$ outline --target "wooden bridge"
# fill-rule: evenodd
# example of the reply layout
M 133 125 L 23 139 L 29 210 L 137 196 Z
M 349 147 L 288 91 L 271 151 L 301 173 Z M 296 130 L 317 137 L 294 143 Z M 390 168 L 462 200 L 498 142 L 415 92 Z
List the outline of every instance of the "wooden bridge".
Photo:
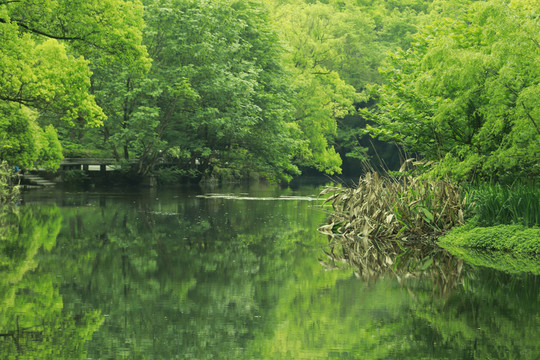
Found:
M 119 170 L 120 166 L 115 158 L 65 158 L 60 162 L 59 172 L 60 174 L 66 171 L 73 170 L 81 170 L 85 172 L 99 172 L 102 174 L 112 171 Z M 24 175 L 19 175 L 19 183 L 23 188 L 46 187 L 50 187 L 61 181 L 61 177 L 54 180 L 47 180 L 48 177 L 39 173 L 41 169 L 35 169 L 24 173 Z M 155 178 L 145 179 L 149 186 L 155 186 Z M 138 162 L 137 158 L 129 161 L 130 164 L 135 164 Z
M 65 158 L 61 161 L 59 170 L 62 171 L 72 170 L 95 171 L 100 171 L 102 172 L 118 170 L 119 169 L 118 162 L 113 158 Z M 137 159 L 128 161 L 131 163 L 136 163 Z

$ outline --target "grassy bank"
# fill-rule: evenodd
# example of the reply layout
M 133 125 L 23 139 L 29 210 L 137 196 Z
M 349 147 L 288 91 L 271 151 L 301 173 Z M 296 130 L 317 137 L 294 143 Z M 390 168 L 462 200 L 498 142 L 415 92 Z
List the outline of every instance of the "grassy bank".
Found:
M 540 187 L 534 184 L 517 184 L 507 185 L 482 183 L 476 185 L 468 186 L 467 195 L 469 197 L 467 225 L 453 229 L 447 234 L 439 239 L 439 245 L 446 247 L 464 247 L 469 248 L 540 254 Z
M 327 224 L 319 229 L 326 234 L 370 239 L 380 243 L 384 241 L 401 241 L 439 238 L 439 243 L 443 246 L 449 246 L 508 251 L 519 253 L 540 253 L 540 187 L 534 184 L 518 184 L 506 185 L 483 183 L 460 187 L 448 181 L 423 179 L 410 176 L 398 178 L 383 177 L 373 173 L 369 173 L 360 179 L 356 188 L 331 187 L 326 189 L 323 194 L 332 194 L 325 203 L 331 203 L 333 211 Z
M 533 253 L 540 254 L 540 227 L 530 228 L 520 225 L 498 225 L 490 227 L 476 227 L 469 225 L 464 226 L 452 229 L 447 235 L 441 237 L 438 242 L 442 247 L 453 246 L 481 249 L 507 251 L 523 253 Z

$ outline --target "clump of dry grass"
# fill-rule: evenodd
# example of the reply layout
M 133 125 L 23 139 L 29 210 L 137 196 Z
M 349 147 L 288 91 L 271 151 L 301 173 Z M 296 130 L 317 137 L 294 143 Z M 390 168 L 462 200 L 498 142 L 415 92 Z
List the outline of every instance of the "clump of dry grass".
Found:
M 320 195 L 332 194 L 324 203 L 332 203 L 333 211 L 328 224 L 318 230 L 329 235 L 339 234 L 381 240 L 410 240 L 437 236 L 454 226 L 464 223 L 463 209 L 464 205 L 460 189 L 453 183 L 443 180 L 432 180 L 409 176 L 398 179 L 380 175 L 375 172 L 371 172 L 360 178 L 357 188 L 327 187 Z

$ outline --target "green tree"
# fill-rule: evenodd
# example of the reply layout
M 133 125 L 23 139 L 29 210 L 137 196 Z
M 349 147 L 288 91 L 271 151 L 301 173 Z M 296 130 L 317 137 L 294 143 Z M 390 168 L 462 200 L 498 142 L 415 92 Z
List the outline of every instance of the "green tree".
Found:
M 130 62 L 145 56 L 145 49 L 140 45 L 142 22 L 142 7 L 138 2 L 117 0 L 76 2 L 68 1 L 42 1 L 28 0 L 24 1 L 0 1 L 0 72 L 2 76 L 0 82 L 0 112 L 3 122 L 0 127 L 0 158 L 26 166 L 41 160 L 51 168 L 58 166 L 58 153 L 59 145 L 53 129 L 40 130 L 38 125 L 57 124 L 96 126 L 101 124 L 105 116 L 89 92 L 91 74 L 88 61 L 81 57 L 99 54 L 103 61 L 121 61 Z M 39 120 L 38 115 L 48 114 L 48 119 Z M 9 140 L 18 137 L 17 141 Z
M 345 82 L 338 71 L 342 70 L 349 79 L 357 80 L 357 73 L 361 68 L 362 42 L 357 41 L 362 34 L 369 34 L 370 24 L 350 8 L 340 11 L 330 4 L 317 3 L 306 3 L 302 1 L 282 3 L 278 1 L 274 2 L 273 17 L 276 24 L 280 29 L 281 38 L 291 50 L 286 60 L 293 77 L 293 83 L 296 93 L 293 101 L 296 123 L 307 141 L 296 155 L 299 164 L 313 167 L 330 174 L 341 172 L 341 159 L 334 149 L 333 144 L 337 129 L 337 120 L 354 111 L 353 104 L 357 97 L 354 87 Z M 356 59 L 354 63 L 344 59 Z
M 246 177 L 251 171 L 272 179 L 287 179 L 298 171 L 290 155 L 298 145 L 297 131 L 291 119 L 290 92 L 287 76 L 281 64 L 282 51 L 262 3 L 239 0 L 226 0 L 207 3 L 186 0 L 164 1 L 146 1 L 146 26 L 144 41 L 153 60 L 149 73 L 145 75 L 135 74 L 128 68 L 106 69 L 97 77 L 95 91 L 98 101 L 110 116 L 103 129 L 103 138 L 118 159 L 138 158 L 138 174 L 148 173 L 161 160 L 174 165 L 184 173 L 212 177 Z
M 371 131 L 383 138 L 393 139 L 426 158 L 440 161 L 435 174 L 449 174 L 457 178 L 476 176 L 501 178 L 539 175 L 538 156 L 540 149 L 540 129 L 538 125 L 540 110 L 538 105 L 539 77 L 538 60 L 540 56 L 539 38 L 533 30 L 539 25 L 532 2 L 518 1 L 508 4 L 502 1 L 471 2 L 466 13 L 454 18 L 442 18 L 425 27 L 417 37 L 411 49 L 396 51 L 386 62 L 381 71 L 388 82 L 375 89 L 380 101 L 377 111 L 370 117 L 380 125 Z
M 338 171 L 342 158 L 349 174 L 361 170 L 363 161 L 373 159 L 374 166 L 382 162 L 391 167 L 399 167 L 399 158 L 395 144 L 371 140 L 365 134 L 366 118 L 355 110 L 359 108 L 372 108 L 376 102 L 365 95 L 366 86 L 371 83 L 381 84 L 385 80 L 377 71 L 388 51 L 395 51 L 399 46 L 407 50 L 419 26 L 441 11 L 454 11 L 454 7 L 443 2 L 419 1 L 344 0 L 317 1 L 293 0 L 275 0 L 273 4 L 274 21 L 281 30 L 281 37 L 291 50 L 288 64 L 294 76 L 297 93 L 295 105 L 297 112 L 297 120 L 309 143 L 299 157 L 304 165 L 314 164 L 319 170 Z

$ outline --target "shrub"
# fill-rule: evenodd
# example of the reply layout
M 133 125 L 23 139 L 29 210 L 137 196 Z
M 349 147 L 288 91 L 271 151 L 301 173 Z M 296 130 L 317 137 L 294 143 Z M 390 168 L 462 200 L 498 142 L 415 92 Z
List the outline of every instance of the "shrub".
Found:
M 18 199 L 19 193 L 19 188 L 16 183 L 14 173 L 14 169 L 7 162 L 3 161 L 0 164 L 0 204 L 14 203 Z

